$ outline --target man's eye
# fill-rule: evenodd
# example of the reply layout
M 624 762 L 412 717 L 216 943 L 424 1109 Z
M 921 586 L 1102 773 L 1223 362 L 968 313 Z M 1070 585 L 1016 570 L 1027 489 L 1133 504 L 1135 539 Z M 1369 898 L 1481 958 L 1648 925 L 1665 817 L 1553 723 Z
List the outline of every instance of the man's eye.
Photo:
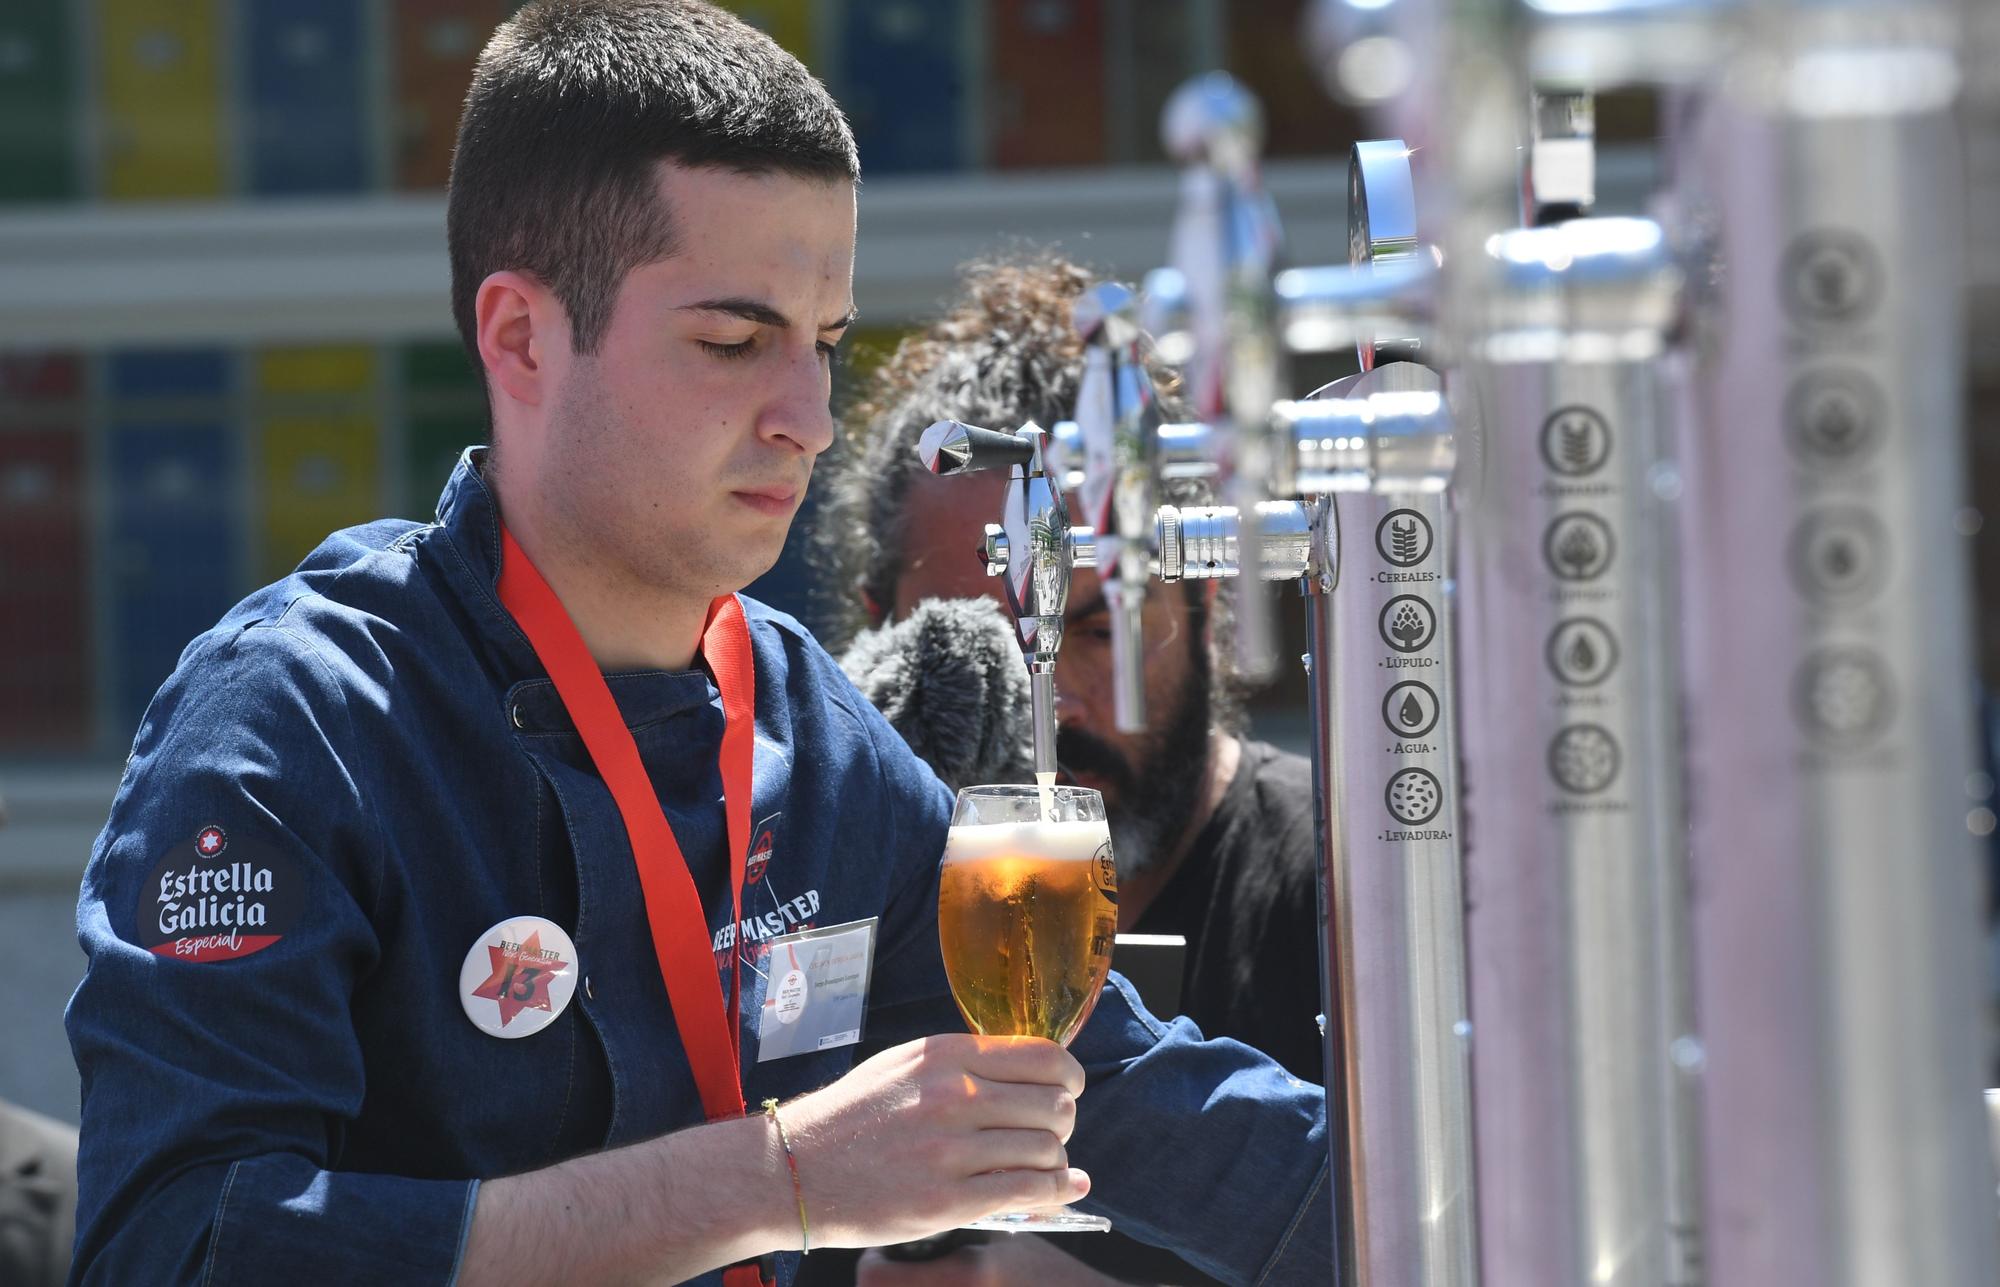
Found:
M 820 340 L 817 346 L 820 354 L 830 367 L 838 364 L 841 356 L 837 344 Z
M 725 359 L 738 359 L 748 357 L 752 353 L 755 341 L 753 337 L 733 344 L 725 344 L 701 340 L 697 341 L 704 350 L 717 357 Z

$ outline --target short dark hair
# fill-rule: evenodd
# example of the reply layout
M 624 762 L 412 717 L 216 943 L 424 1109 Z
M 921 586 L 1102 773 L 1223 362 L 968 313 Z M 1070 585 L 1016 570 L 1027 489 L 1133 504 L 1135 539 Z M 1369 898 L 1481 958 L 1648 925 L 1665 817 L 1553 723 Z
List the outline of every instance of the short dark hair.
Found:
M 490 273 L 511 268 L 531 273 L 551 289 L 567 311 L 576 352 L 594 352 L 608 323 L 618 287 L 632 268 L 668 257 L 675 249 L 674 221 L 655 195 L 658 162 L 854 182 L 860 168 L 851 130 L 828 90 L 773 40 L 737 18 L 700 0 L 535 0 L 498 29 L 479 57 L 459 129 L 446 208 L 454 319 L 476 368 L 480 367 L 474 305 L 478 287 Z

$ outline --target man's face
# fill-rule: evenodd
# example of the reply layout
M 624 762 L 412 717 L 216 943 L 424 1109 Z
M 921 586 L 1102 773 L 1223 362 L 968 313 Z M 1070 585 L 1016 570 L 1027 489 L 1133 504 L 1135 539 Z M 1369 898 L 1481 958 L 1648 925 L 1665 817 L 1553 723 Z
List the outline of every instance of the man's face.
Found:
M 538 482 L 574 551 L 638 586 L 702 600 L 739 589 L 775 563 L 818 456 L 833 440 L 829 409 L 831 349 L 851 319 L 855 205 L 851 183 L 661 165 L 657 189 L 677 235 L 677 253 L 626 275 L 597 354 L 571 356 L 559 380 Z
M 1123 876 L 1148 868 L 1163 857 L 1199 794 L 1199 773 L 1205 768 L 1211 705 L 1205 658 L 1206 639 L 1198 637 L 1182 588 L 1149 581 L 1142 617 L 1148 726 L 1143 733 L 1124 733 L 1116 728 L 1109 613 L 1095 572 L 1081 569 L 1073 574 L 1056 674 L 1059 763 L 1068 778 L 1103 793 L 1112 823 L 1114 853 Z M 983 528 L 1000 516 L 1006 479 L 998 473 L 913 478 L 906 504 L 905 556 L 890 608 L 890 619 L 903 620 L 923 599 L 989 596 L 1005 605 L 1001 579 L 984 575 Z

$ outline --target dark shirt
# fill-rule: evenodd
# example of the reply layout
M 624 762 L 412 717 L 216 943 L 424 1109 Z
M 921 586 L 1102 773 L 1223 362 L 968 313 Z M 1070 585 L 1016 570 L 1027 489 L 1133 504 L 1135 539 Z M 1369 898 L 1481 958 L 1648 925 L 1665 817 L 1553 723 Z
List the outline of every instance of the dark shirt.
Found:
M 1244 740 L 1239 767 L 1217 809 L 1191 846 L 1182 866 L 1147 907 L 1133 930 L 1138 933 L 1183 935 L 1187 940 L 1180 1012 L 1195 1021 L 1205 1037 L 1232 1037 L 1265 1052 L 1301 1080 L 1323 1083 L 1322 1045 L 1315 1017 L 1320 1014 L 1318 917 L 1310 760 L 1260 742 Z
M 1179 1009 L 1209 1038 L 1230 1037 L 1262 1050 L 1302 1081 L 1322 1082 L 1318 918 L 1310 759 L 1244 739 L 1238 768 L 1209 822 L 1192 843 L 1182 864 L 1132 927 L 1134 933 L 1182 935 L 1187 941 Z M 1200 1287 L 1217 1282 L 1169 1252 L 1114 1233 L 1104 1237 L 1058 1237 L 1056 1243 L 1096 1269 L 1130 1282 Z

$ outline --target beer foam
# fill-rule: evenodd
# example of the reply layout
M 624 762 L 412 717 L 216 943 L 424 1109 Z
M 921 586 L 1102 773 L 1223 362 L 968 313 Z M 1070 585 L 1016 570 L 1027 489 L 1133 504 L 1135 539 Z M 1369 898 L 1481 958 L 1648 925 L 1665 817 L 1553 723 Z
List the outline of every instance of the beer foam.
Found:
M 1016 857 L 1030 855 L 1050 861 L 1089 861 L 1109 839 L 1107 824 L 1102 821 L 1038 821 L 956 825 L 949 829 L 945 858 L 947 862 L 1005 855 Z

